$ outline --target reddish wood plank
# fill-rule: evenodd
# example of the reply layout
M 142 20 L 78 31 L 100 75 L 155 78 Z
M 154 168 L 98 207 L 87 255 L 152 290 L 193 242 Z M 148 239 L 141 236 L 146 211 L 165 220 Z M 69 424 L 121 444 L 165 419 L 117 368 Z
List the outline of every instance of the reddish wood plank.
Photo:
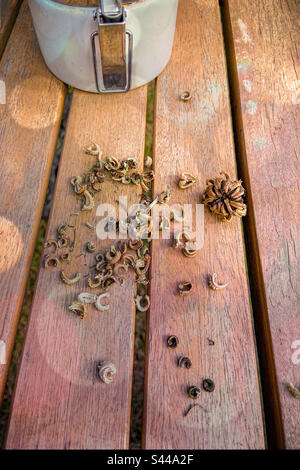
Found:
M 256 0 L 251 2 L 230 0 L 229 4 L 234 44 L 233 53 L 236 57 L 237 75 L 236 87 L 240 93 L 240 102 L 237 106 L 238 124 L 244 133 L 244 140 L 240 143 L 242 170 L 248 179 L 254 215 L 249 220 L 249 231 L 252 247 L 250 256 L 253 261 L 254 290 L 259 301 L 257 319 L 262 333 L 261 348 L 264 353 L 264 374 L 267 378 L 265 401 L 272 406 L 273 419 L 270 437 L 279 447 L 300 448 L 300 402 L 287 391 L 286 383 L 291 382 L 300 388 L 300 367 L 299 360 L 300 342 L 299 289 L 300 285 L 299 256 L 300 225 L 299 220 L 299 185 L 300 87 L 299 72 L 300 68 L 299 27 L 300 3 L 295 0 L 280 1 L 267 0 L 263 2 Z
M 170 241 L 154 240 L 152 245 L 151 292 L 151 303 L 148 325 L 144 443 L 144 448 L 202 448 L 264 448 L 264 437 L 254 341 L 244 256 L 241 222 L 237 219 L 227 224 L 219 221 L 205 211 L 205 244 L 196 258 L 188 259 L 172 247 Z M 216 176 L 223 169 L 235 176 L 235 163 L 220 15 L 218 1 L 191 0 L 180 2 L 175 43 L 171 62 L 157 81 L 154 161 L 156 176 L 154 187 L 155 195 L 169 185 L 174 194 L 171 202 L 198 204 L 207 178 Z M 200 405 L 184 416 L 193 401 L 188 397 L 186 389 L 192 385 L 201 386 L 204 377 L 213 379 L 216 387 L 213 393 L 202 392 L 196 403 Z M 186 191 L 179 190 L 176 183 L 182 171 L 190 171 L 199 177 L 199 183 Z M 229 287 L 216 293 L 207 287 L 207 275 L 217 272 L 220 280 L 229 282 Z M 194 291 L 187 297 L 180 297 L 176 291 L 177 283 L 186 280 L 194 283 Z M 192 362 L 191 370 L 181 369 L 176 365 L 179 355 L 189 356 Z M 177 335 L 180 341 L 178 349 L 173 351 L 167 348 L 166 340 L 169 335 Z M 181 102 L 179 96 L 185 89 L 192 93 L 192 101 Z M 214 346 L 209 345 L 208 338 L 215 342 Z
M 135 294 L 135 281 L 133 276 L 128 277 L 124 286 L 115 285 L 110 288 L 109 310 L 101 313 L 91 307 L 88 317 L 82 321 L 67 309 L 80 292 L 95 292 L 86 287 L 86 279 L 73 286 L 67 286 L 60 281 L 59 271 L 40 269 L 12 412 L 6 446 L 10 448 L 124 448 L 128 446 L 129 434 L 135 307 L 133 299 Z M 84 154 L 84 148 L 92 141 L 98 142 L 105 155 L 115 155 L 123 159 L 130 156 L 137 156 L 141 169 L 143 161 L 147 88 L 143 87 L 126 94 L 98 95 L 75 91 L 72 101 L 48 230 L 48 238 L 55 236 L 57 226 L 65 220 L 76 224 L 77 240 L 72 262 L 67 269 L 68 273 L 78 272 L 82 267 L 82 261 L 77 257 L 89 240 L 95 241 L 98 252 L 109 243 L 97 239 L 95 233 L 85 226 L 85 221 L 96 223 L 99 219 L 95 217 L 97 203 L 93 212 L 81 213 L 78 217 L 68 215 L 81 208 L 70 186 L 71 176 L 85 173 L 95 162 L 95 157 Z M 103 191 L 95 196 L 98 203 L 113 203 L 121 195 L 127 195 L 129 205 L 138 202 L 140 194 L 136 186 L 130 186 L 108 181 L 103 184 Z M 106 385 L 100 381 L 97 375 L 97 364 L 103 360 L 110 360 L 116 365 L 117 373 L 113 384 Z M 89 266 L 94 264 L 94 253 L 87 258 Z
M 6 84 L 6 104 L 0 104 L 0 185 L 1 189 L 0 200 L 0 318 L 0 340 L 5 343 L 6 355 L 6 364 L 0 366 L 0 400 L 2 395 L 10 357 L 33 251 L 46 192 L 65 96 L 65 86 L 50 74 L 43 62 L 35 36 L 28 8 L 24 5 L 21 10 L 1 61 L 0 66 L 0 79 Z
M 22 0 L 1 0 L 0 5 L 0 57 L 1 57 L 14 23 Z

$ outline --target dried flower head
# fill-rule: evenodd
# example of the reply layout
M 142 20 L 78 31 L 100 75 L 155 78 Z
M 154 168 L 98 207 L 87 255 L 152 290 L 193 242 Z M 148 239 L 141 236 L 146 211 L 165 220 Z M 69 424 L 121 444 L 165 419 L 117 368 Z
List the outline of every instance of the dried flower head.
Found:
M 242 180 L 234 181 L 231 180 L 229 174 L 225 172 L 221 172 L 222 176 L 207 180 L 207 186 L 202 198 L 202 202 L 209 207 L 212 213 L 221 218 L 227 221 L 231 220 L 233 215 L 241 217 L 246 215 L 247 207 L 244 201 L 244 197 L 245 191 L 242 185 Z

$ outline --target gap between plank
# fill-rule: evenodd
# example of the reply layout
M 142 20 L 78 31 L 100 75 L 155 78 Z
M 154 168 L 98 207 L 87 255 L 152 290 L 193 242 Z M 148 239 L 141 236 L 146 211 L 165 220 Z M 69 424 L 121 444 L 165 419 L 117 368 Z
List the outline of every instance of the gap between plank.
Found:
M 6 25 L 5 31 L 1 32 L 3 33 L 3 41 L 1 37 L 0 40 L 0 61 L 4 52 L 9 39 L 11 33 L 13 29 L 20 10 L 22 4 L 22 0 L 19 0 L 16 5 L 11 14 L 7 24 Z M 0 5 L 0 28 L 1 28 L 1 23 L 4 18 L 4 15 L 2 18 L 3 12 L 1 9 L 5 7 Z M 0 0 L 1 4 L 2 0 Z M 8 1 L 7 4 L 8 5 Z M 7 7 L 8 10 L 8 6 Z
M 136 308 L 135 325 L 134 356 L 132 391 L 131 411 L 130 434 L 130 449 L 141 449 L 143 414 L 144 388 L 145 366 L 145 347 L 146 325 L 146 319 L 149 312 L 139 312 Z M 156 81 L 154 80 L 148 84 L 146 119 L 145 139 L 144 154 L 144 166 L 143 171 L 148 170 L 145 166 L 145 160 L 147 156 L 153 157 L 154 113 L 154 103 L 155 87 Z M 153 199 L 153 186 L 151 183 L 151 196 Z M 149 286 L 147 294 L 149 295 Z M 150 247 L 150 255 L 151 253 L 151 245 Z
M 248 270 L 252 304 L 260 370 L 266 427 L 266 431 L 269 448 L 284 448 L 284 438 L 278 388 L 268 313 L 262 268 L 260 258 L 255 219 L 249 175 L 245 142 L 239 84 L 229 6 L 227 0 L 219 0 L 224 40 L 225 54 L 226 58 L 232 115 L 232 123 L 238 175 L 243 180 L 247 195 L 248 215 L 243 221 Z

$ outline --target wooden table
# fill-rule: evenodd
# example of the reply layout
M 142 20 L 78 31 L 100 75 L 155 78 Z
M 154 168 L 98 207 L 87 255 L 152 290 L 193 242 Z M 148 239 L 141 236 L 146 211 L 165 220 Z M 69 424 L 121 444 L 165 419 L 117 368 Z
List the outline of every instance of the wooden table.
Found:
M 154 196 L 170 186 L 176 203 L 200 203 L 206 180 L 224 170 L 243 179 L 247 194 L 248 213 L 242 222 L 236 218 L 227 224 L 219 221 L 205 209 L 205 242 L 197 257 L 188 260 L 166 240 L 153 240 L 151 251 L 151 305 L 147 315 L 147 338 L 143 441 L 144 448 L 193 449 L 256 448 L 275 447 L 300 448 L 300 400 L 288 393 L 287 382 L 300 387 L 299 231 L 299 115 L 300 93 L 299 62 L 299 1 L 293 0 L 204 0 L 180 0 L 173 55 L 168 66 L 156 80 L 154 142 Z M 127 448 L 129 440 L 135 316 L 135 278 L 130 274 L 124 287 L 114 286 L 109 312 L 90 315 L 83 321 L 72 316 L 67 308 L 83 286 L 64 286 L 56 274 L 40 267 L 12 408 L 6 443 L 6 448 Z M 0 339 L 5 350 L 5 364 L 0 365 L 0 395 L 3 392 L 54 153 L 67 88 L 47 70 L 39 50 L 26 1 L 13 0 L 2 12 L 0 31 L 0 80 L 6 84 L 6 104 L 0 104 Z M 93 140 L 99 143 L 105 155 L 137 156 L 140 171 L 143 167 L 147 86 L 125 94 L 102 96 L 74 90 L 46 238 L 52 238 L 58 226 L 78 205 L 70 184 L 70 177 L 84 172 L 94 159 L 84 154 L 84 147 Z M 108 386 L 98 380 L 95 367 L 96 361 L 113 360 L 117 368 L 116 381 Z M 216 386 L 213 394 L 202 391 L 195 407 L 186 415 L 192 401 L 186 393 L 187 386 L 201 384 L 205 377 L 213 379 Z M 177 188 L 178 175 L 185 170 L 198 175 L 198 183 L 185 192 Z M 100 202 L 114 202 L 125 188 L 110 182 L 104 185 Z M 78 239 L 84 242 L 88 234 L 85 222 L 96 219 L 94 213 L 74 218 Z M 207 274 L 217 272 L 230 286 L 216 293 L 207 287 Z M 194 292 L 183 299 L 176 294 L 176 283 L 187 279 L 194 283 Z M 128 186 L 125 191 L 130 204 L 139 201 L 140 193 L 136 186 Z M 192 369 L 179 369 L 175 363 L 181 354 L 191 357 Z M 166 338 L 173 334 L 180 338 L 179 348 L 174 352 L 166 347 Z M 185 89 L 190 91 L 192 99 L 185 103 L 178 98 Z M 98 250 L 107 245 L 94 235 Z

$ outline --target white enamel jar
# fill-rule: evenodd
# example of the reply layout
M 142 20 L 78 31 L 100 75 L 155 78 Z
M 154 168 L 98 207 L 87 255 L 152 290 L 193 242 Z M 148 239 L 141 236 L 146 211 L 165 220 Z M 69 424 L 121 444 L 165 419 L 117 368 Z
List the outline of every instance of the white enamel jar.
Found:
M 95 73 L 91 41 L 91 36 L 97 29 L 97 23 L 94 18 L 95 7 L 77 7 L 58 3 L 52 0 L 28 0 L 36 33 L 42 54 L 47 65 L 54 75 L 64 82 L 74 87 L 91 92 L 98 92 L 95 80 Z M 130 89 L 136 88 L 149 82 L 159 75 L 167 64 L 171 56 L 177 13 L 178 0 L 143 0 L 125 6 L 126 14 L 126 27 L 132 34 L 133 43 L 132 56 L 132 75 Z

